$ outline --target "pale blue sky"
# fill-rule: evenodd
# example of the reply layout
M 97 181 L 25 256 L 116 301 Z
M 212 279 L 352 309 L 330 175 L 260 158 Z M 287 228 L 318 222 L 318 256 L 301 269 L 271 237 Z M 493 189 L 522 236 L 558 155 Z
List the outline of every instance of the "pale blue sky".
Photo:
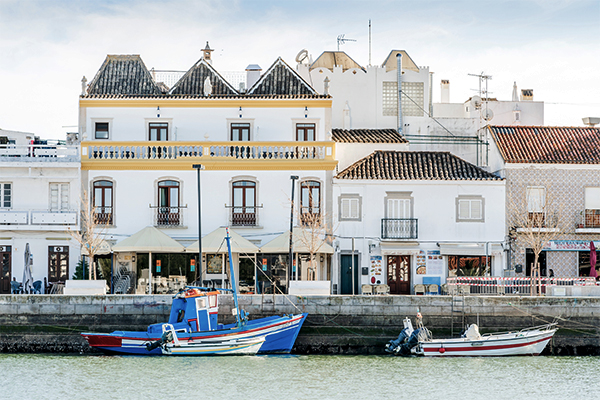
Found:
M 372 20 L 372 64 L 380 64 L 392 49 L 405 49 L 417 64 L 429 66 L 434 73 L 434 101 L 439 101 L 439 80 L 451 80 L 451 102 L 465 101 L 477 86 L 477 79 L 466 75 L 483 71 L 493 76 L 490 86 L 491 95 L 500 99 L 510 100 L 513 80 L 521 88 L 533 88 L 535 100 L 546 101 L 546 125 L 582 125 L 581 117 L 600 115 L 600 1 L 250 1 L 58 1 L 0 0 L 0 128 L 35 132 L 43 137 L 63 138 L 66 126 L 77 125 L 77 102 L 82 75 L 92 79 L 107 54 L 131 53 L 141 55 L 148 68 L 186 70 L 197 60 L 207 40 L 215 50 L 213 66 L 222 71 L 243 70 L 249 63 L 258 63 L 264 70 L 280 55 L 293 66 L 296 53 L 305 47 L 315 59 L 322 51 L 336 49 L 336 38 L 340 33 L 357 40 L 341 47 L 360 64 L 368 65 L 368 19 Z

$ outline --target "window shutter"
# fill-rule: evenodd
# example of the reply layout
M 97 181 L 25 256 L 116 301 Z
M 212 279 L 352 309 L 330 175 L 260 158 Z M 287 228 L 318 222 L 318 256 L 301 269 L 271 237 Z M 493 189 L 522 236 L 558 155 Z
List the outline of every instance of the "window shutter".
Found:
M 353 199 L 349 199 L 350 210 L 349 217 L 353 219 L 358 219 L 359 217 L 359 199 L 355 198 L 351 198 Z
M 471 200 L 471 218 L 474 219 L 480 219 L 482 218 L 481 201 L 482 200 Z
M 350 200 L 352 199 L 346 198 L 342 198 L 341 201 L 341 217 L 344 218 L 351 218 L 350 215 L 351 215 L 350 206 Z
M 470 217 L 470 207 L 469 200 L 459 200 L 459 219 L 469 219 Z

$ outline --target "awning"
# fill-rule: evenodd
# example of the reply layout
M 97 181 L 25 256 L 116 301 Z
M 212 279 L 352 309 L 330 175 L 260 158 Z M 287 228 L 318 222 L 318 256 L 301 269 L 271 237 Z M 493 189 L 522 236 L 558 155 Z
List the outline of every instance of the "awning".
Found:
M 486 256 L 486 243 L 440 243 L 440 255 L 451 255 L 474 256 Z M 497 243 L 489 243 L 487 249 L 487 255 L 489 256 L 502 254 L 503 250 L 502 245 Z
M 184 247 L 179 243 L 155 227 L 149 226 L 123 240 L 112 247 L 114 252 L 132 252 L 143 253 L 147 252 L 156 253 L 177 253 L 184 252 Z
M 293 249 L 294 253 L 310 253 L 309 249 L 311 240 L 311 232 L 306 229 L 295 227 L 293 230 Z M 261 247 L 262 253 L 289 253 L 289 231 L 286 231 L 268 243 Z M 316 253 L 334 254 L 334 250 L 332 246 L 325 242 L 320 237 L 315 240 Z
M 228 252 L 226 240 L 225 241 L 226 233 L 226 228 L 222 227 L 223 228 L 218 228 L 202 238 L 202 253 L 226 253 Z M 230 231 L 232 253 L 242 253 L 253 254 L 259 252 L 259 248 L 251 242 L 240 235 L 236 232 L 230 229 Z M 198 252 L 199 248 L 199 242 L 197 241 L 186 248 L 186 252 Z
M 106 241 L 102 239 L 98 245 L 96 245 L 96 250 L 95 254 L 98 255 L 103 255 L 110 254 L 112 251 L 111 245 Z M 89 255 L 87 248 L 84 245 L 81 250 L 81 254 L 85 256 Z
M 380 243 L 381 251 L 382 255 L 411 255 L 418 254 L 420 250 L 420 245 L 418 241 L 409 241 L 401 242 L 395 241 L 391 242 L 381 241 Z

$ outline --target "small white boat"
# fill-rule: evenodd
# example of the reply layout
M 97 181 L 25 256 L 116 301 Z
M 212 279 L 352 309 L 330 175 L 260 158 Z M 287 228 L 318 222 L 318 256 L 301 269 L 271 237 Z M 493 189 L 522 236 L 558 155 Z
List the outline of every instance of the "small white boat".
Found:
M 265 336 L 229 339 L 215 338 L 207 338 L 191 340 L 179 340 L 172 325 L 168 324 L 164 324 L 163 329 L 166 334 L 159 345 L 163 354 L 173 356 L 180 355 L 184 356 L 211 355 L 256 355 L 265 341 Z
M 390 342 L 386 347 L 386 351 L 398 355 L 413 355 L 442 357 L 465 356 L 506 356 L 539 355 L 546 346 L 558 329 L 555 323 L 509 332 L 494 333 L 481 335 L 476 324 L 472 324 L 460 338 L 448 339 L 433 339 L 430 333 L 421 323 L 418 317 L 417 330 L 413 329 L 411 320 L 407 317 L 404 321 L 404 329 L 398 339 Z

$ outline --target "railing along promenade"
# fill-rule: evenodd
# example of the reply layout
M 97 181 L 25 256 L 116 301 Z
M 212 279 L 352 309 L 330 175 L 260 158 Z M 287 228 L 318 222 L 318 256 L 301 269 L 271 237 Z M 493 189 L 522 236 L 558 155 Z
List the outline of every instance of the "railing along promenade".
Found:
M 510 295 L 517 294 L 519 295 L 531 293 L 532 279 L 534 280 L 533 284 L 541 287 L 543 293 L 548 293 L 550 287 L 596 286 L 596 279 L 592 277 L 558 278 L 554 277 L 543 277 L 539 279 L 527 277 L 472 277 L 463 276 L 459 277 L 448 277 L 446 281 L 447 289 L 448 294 L 455 295 Z
M 75 145 L 48 145 L 44 144 L 36 145 L 17 145 L 8 144 L 4 145 L 0 145 L 0 162 L 21 162 L 25 161 L 46 162 L 56 162 L 79 161 L 79 146 Z

